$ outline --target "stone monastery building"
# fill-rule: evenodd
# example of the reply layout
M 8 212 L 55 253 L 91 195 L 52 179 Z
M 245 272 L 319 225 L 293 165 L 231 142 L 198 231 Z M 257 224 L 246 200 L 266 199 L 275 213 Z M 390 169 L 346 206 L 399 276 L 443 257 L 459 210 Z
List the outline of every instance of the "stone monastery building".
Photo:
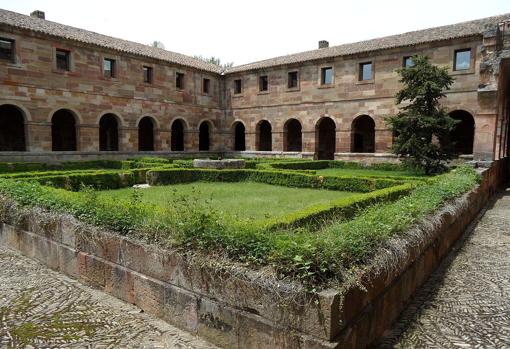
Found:
M 226 69 L 177 53 L 111 37 L 45 20 L 43 11 L 35 11 L 29 16 L 0 9 L 0 161 L 40 161 L 124 157 L 140 154 L 195 155 L 199 152 L 228 153 L 241 150 L 246 155 L 292 156 L 325 159 L 388 159 L 393 135 L 385 123 L 385 117 L 398 112 L 394 97 L 400 86 L 396 69 L 413 62 L 409 58 L 416 54 L 429 56 L 434 64 L 448 67 L 456 81 L 443 102 L 454 118 L 461 120 L 452 136 L 459 154 L 479 160 L 493 160 L 506 156 L 508 139 L 510 56 L 510 14 L 332 47 L 322 40 L 318 49 L 256 62 Z

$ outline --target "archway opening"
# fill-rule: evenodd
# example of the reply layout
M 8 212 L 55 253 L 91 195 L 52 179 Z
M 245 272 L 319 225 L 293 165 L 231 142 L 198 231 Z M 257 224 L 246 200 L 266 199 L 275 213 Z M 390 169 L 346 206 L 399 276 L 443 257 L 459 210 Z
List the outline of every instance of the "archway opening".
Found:
M 316 136 L 315 157 L 319 160 L 334 160 L 334 157 L 336 145 L 336 126 L 334 122 L 331 118 L 327 117 L 323 117 L 317 122 L 316 127 Z
M 450 133 L 450 142 L 452 142 L 453 148 L 455 153 L 461 155 L 468 155 L 473 154 L 474 135 L 475 125 L 473 116 L 469 112 L 462 110 L 457 110 L 448 114 L 455 120 L 459 121 L 454 128 Z
M 245 126 L 240 122 L 236 122 L 234 125 L 234 150 L 237 151 L 245 151 L 246 149 L 245 134 Z
M 205 121 L 200 124 L 199 129 L 199 151 L 209 151 L 210 149 L 210 127 L 208 122 L 206 121 Z
M 290 119 L 285 123 L 284 128 L 284 151 L 297 152 L 302 152 L 302 125 L 298 120 L 294 119 Z
M 174 151 L 184 151 L 184 123 L 182 120 L 178 119 L 173 122 L 171 128 L 171 150 Z
M 351 133 L 351 152 L 356 153 L 375 153 L 375 122 L 370 116 L 366 115 L 361 115 L 354 120 L 352 124 Z
M 99 151 L 119 151 L 118 123 L 117 118 L 114 114 L 106 114 L 101 117 L 99 125 L 99 130 L 100 142 Z
M 270 123 L 266 120 L 262 120 L 262 121 L 258 123 L 257 128 L 257 147 L 256 147 L 258 151 L 272 151 L 272 128 Z
M 74 115 L 71 111 L 65 109 L 61 109 L 54 113 L 51 120 L 52 126 L 51 133 L 52 131 L 52 151 L 77 151 L 76 123 L 76 119 Z
M 13 105 L 2 105 L 0 108 L 0 151 L 26 151 L 25 132 L 25 118 L 23 112 L 17 107 Z
M 138 145 L 139 151 L 154 151 L 154 121 L 149 117 L 143 117 L 140 121 L 138 125 Z

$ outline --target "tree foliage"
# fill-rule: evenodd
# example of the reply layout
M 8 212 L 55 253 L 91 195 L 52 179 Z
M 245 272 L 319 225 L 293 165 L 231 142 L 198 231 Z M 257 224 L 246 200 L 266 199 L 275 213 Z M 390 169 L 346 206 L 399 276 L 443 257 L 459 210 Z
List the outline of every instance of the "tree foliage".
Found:
M 210 57 L 205 57 L 201 55 L 196 55 L 194 57 L 203 61 L 209 63 L 219 66 L 223 68 L 228 68 L 233 66 L 235 64 L 232 62 L 222 63 L 220 58 L 212 56 Z
M 453 157 L 453 148 L 447 138 L 457 122 L 449 116 L 447 110 L 440 105 L 440 99 L 446 96 L 444 92 L 453 84 L 453 78 L 449 75 L 446 67 L 441 68 L 430 64 L 428 57 L 422 56 L 413 56 L 413 66 L 399 69 L 400 81 L 404 86 L 396 95 L 396 104 L 406 104 L 401 108 L 398 114 L 390 117 L 386 120 L 395 135 L 392 151 L 413 167 L 421 170 L 428 174 L 442 172 L 446 167 L 446 162 Z

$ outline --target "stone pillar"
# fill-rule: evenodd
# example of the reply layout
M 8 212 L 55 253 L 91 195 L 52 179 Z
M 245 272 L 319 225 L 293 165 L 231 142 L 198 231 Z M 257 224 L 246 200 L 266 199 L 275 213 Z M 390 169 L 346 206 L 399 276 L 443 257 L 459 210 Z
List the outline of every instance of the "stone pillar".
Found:
M 52 150 L 51 127 L 51 123 L 45 122 L 40 122 L 30 121 L 25 124 L 25 137 L 26 151 L 33 152 L 43 152 Z
M 345 130 L 341 129 L 336 131 L 336 153 L 349 153 L 351 150 L 351 130 Z
M 493 160 L 494 156 L 494 144 L 496 128 L 497 114 L 495 113 L 488 113 L 486 114 L 478 113 L 475 118 L 475 132 L 473 149 L 474 159 L 477 160 L 488 161 Z
M 187 129 L 185 130 L 184 131 L 184 150 L 187 151 L 198 151 L 199 143 L 199 132 L 195 130 L 191 130 Z
M 99 151 L 99 125 L 93 125 L 81 124 L 77 129 L 77 141 L 78 151 L 89 152 Z
M 155 133 L 155 150 L 166 151 L 170 151 L 171 147 L 171 130 L 169 129 L 157 129 Z
M 256 151 L 256 139 L 257 135 L 256 132 L 245 132 L 245 136 L 246 150 L 249 151 Z
M 387 153 L 391 151 L 392 139 L 392 131 L 388 129 L 375 129 L 375 152 L 378 153 Z
M 119 127 L 119 151 L 138 151 L 138 128 L 134 127 Z

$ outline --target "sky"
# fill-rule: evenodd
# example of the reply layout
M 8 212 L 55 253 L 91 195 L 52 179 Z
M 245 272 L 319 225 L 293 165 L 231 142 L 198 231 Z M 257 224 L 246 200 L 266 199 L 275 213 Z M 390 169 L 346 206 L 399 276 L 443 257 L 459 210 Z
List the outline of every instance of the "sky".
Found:
M 0 0 L 0 8 L 26 14 L 36 9 L 46 12 L 46 19 L 116 37 L 146 44 L 156 40 L 162 42 L 167 50 L 189 55 L 216 56 L 223 62 L 233 62 L 237 65 L 317 48 L 319 40 L 328 40 L 331 46 L 368 39 L 491 16 L 510 12 L 510 0 L 419 0 L 335 0 L 295 1 L 279 0 L 236 1 L 218 0 L 209 1 L 189 0 L 146 0 L 142 1 L 72 0 Z

